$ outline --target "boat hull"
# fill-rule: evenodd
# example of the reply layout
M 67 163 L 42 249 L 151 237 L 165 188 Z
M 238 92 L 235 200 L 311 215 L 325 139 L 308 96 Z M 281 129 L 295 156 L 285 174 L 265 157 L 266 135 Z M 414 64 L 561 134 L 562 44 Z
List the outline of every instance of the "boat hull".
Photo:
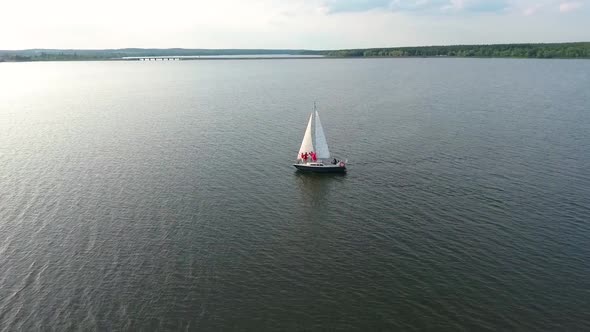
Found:
M 312 166 L 304 164 L 293 164 L 293 166 L 298 169 L 297 170 L 306 172 L 327 173 L 341 173 L 346 172 L 346 167 L 342 167 L 338 165 Z

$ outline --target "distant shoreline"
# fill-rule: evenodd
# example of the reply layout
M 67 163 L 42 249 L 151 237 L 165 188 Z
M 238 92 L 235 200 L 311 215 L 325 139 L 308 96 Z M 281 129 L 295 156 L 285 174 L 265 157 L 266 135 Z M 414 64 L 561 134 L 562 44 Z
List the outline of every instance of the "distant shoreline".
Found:
M 163 58 L 178 60 L 214 60 L 307 59 L 369 58 L 477 58 L 560 59 L 590 59 L 590 42 L 575 42 L 573 43 L 508 44 L 431 46 L 354 49 L 328 50 L 278 49 L 184 49 L 180 48 L 164 49 L 140 49 L 136 48 L 116 49 L 39 49 L 17 50 L 0 50 L 0 62 L 71 61 L 142 61 L 142 59 L 159 59 Z
M 354 60 L 401 59 L 485 59 L 503 59 L 526 60 L 590 60 L 590 58 L 573 58 L 563 57 L 541 58 L 517 57 L 465 56 L 336 56 L 314 57 L 302 57 L 294 56 L 292 57 L 227 57 L 205 58 L 189 58 L 170 60 L 150 60 L 128 59 L 117 58 L 113 59 L 80 59 L 58 60 L 40 60 L 18 61 L 6 61 L 0 60 L 0 63 L 23 63 L 46 62 L 91 62 L 95 61 L 100 62 L 162 62 L 185 61 L 218 61 L 237 60 L 241 61 L 246 60 L 343 60 L 345 59 Z
M 297 60 L 323 60 L 346 59 L 353 59 L 357 60 L 364 59 L 369 59 L 373 60 L 378 59 L 421 59 L 419 58 L 428 59 L 450 59 L 454 58 L 459 59 L 515 59 L 526 60 L 524 59 L 533 60 L 549 60 L 553 59 L 558 60 L 590 60 L 590 58 L 569 58 L 565 57 L 541 58 L 513 57 L 497 57 L 475 56 L 334 56 L 312 57 L 302 57 L 294 56 L 292 57 L 227 57 L 205 58 L 189 58 L 173 60 L 151 60 L 146 62 L 163 61 L 196 61 L 219 60 Z M 108 60 L 93 60 L 96 61 L 141 61 L 138 59 L 110 59 Z M 86 60 L 77 60 L 81 62 Z

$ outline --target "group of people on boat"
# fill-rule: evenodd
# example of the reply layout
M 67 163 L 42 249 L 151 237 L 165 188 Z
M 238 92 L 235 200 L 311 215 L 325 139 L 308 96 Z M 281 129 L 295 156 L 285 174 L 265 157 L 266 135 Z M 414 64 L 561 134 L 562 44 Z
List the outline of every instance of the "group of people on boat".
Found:
M 301 153 L 300 158 L 305 164 L 306 162 L 307 164 L 308 160 L 312 162 L 317 162 L 317 157 L 316 152 L 310 151 L 312 152 L 307 152 Z M 339 160 L 335 158 L 331 161 L 331 164 L 335 165 L 341 162 Z
M 317 160 L 317 156 L 315 152 L 311 151 L 311 152 L 308 153 L 308 152 L 301 153 L 301 159 L 305 162 L 309 161 L 307 160 L 309 159 L 314 162 L 318 161 Z

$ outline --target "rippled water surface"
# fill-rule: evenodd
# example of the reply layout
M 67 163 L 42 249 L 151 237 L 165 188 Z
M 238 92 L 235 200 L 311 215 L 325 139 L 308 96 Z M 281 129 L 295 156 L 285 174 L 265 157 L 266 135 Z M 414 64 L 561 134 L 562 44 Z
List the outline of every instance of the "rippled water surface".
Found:
M 272 329 L 457 330 L 590 330 L 590 61 L 481 59 L 287 59 L 283 60 L 218 60 L 159 62 L 0 63 L 0 330 L 125 330 L 129 329 L 248 330 Z M 314 99 L 317 103 L 332 151 L 350 160 L 348 175 L 339 176 L 299 174 L 292 167 Z

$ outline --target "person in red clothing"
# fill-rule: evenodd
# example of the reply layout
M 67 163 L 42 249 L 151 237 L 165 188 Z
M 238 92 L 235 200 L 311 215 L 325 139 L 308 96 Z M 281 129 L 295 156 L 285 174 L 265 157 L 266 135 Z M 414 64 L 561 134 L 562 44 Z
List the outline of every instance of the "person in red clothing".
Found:
M 306 151 L 303 155 L 303 159 L 306 163 L 308 158 L 308 154 Z
M 316 162 L 317 161 L 317 157 L 315 152 L 311 151 L 313 152 L 310 152 L 312 161 Z

